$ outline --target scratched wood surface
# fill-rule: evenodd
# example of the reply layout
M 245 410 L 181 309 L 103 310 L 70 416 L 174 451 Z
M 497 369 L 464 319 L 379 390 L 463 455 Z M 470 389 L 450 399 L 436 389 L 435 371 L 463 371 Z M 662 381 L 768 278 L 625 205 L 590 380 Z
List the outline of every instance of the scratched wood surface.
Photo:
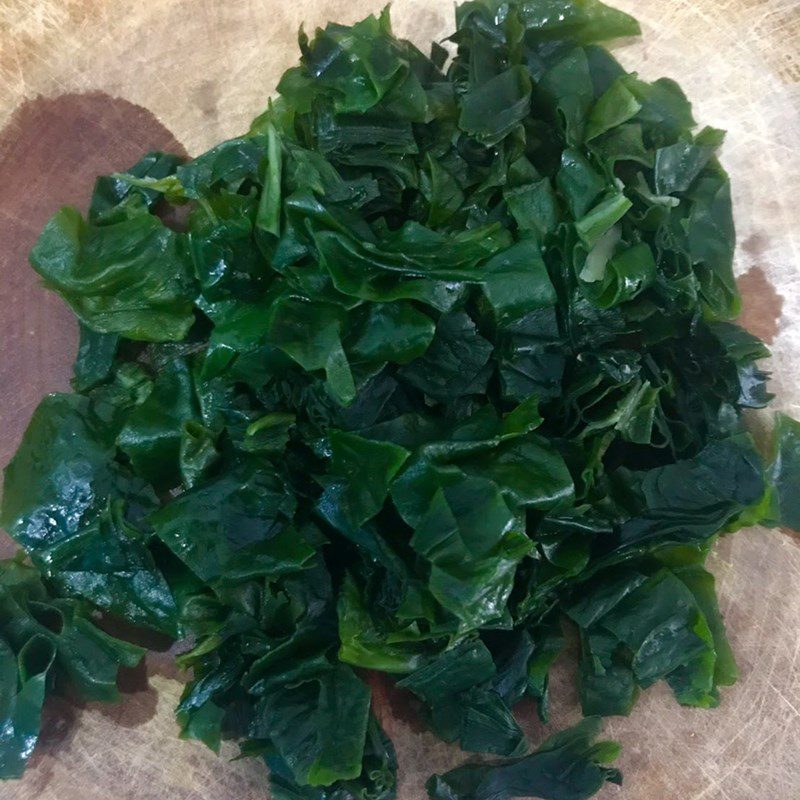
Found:
M 146 149 L 166 148 L 194 154 L 242 130 L 263 105 L 282 71 L 296 59 L 295 33 L 302 21 L 309 29 L 330 19 L 350 21 L 379 8 L 380 0 L 143 0 L 0 0 L 0 465 L 8 461 L 37 402 L 46 392 L 66 389 L 76 342 L 76 323 L 59 299 L 41 289 L 25 257 L 45 219 L 63 202 L 86 205 L 94 175 L 129 165 Z M 699 121 L 729 130 L 722 159 L 732 174 L 739 244 L 736 268 L 745 297 L 745 324 L 772 344 L 776 406 L 800 416 L 800 243 L 797 199 L 800 195 L 800 4 L 793 0 L 620 0 L 617 5 L 638 15 L 645 36 L 617 51 L 624 64 L 650 80 L 665 74 L 678 80 L 694 102 Z M 601 800 L 798 800 L 800 796 L 800 538 L 755 529 L 723 541 L 710 559 L 742 677 L 713 712 L 679 708 L 661 685 L 645 693 L 631 717 L 608 720 L 606 731 L 623 742 L 624 788 L 606 787 Z M 263 769 L 256 763 L 221 760 L 198 744 L 178 741 L 172 713 L 183 679 L 167 654 L 149 655 L 146 669 L 127 675 L 121 705 L 73 707 L 58 700 L 48 703 L 42 741 L 23 780 L 0 787 L 6 800 L 248 800 L 267 797 Z M 425 776 L 457 764 L 464 756 L 422 730 L 386 683 L 373 685 L 376 709 L 400 751 L 400 800 L 422 800 Z M 451 0 L 394 0 L 395 31 L 421 44 L 447 33 L 453 24 Z M 572 670 L 568 656 L 561 661 L 554 680 L 554 728 L 577 718 Z M 525 708 L 521 716 L 534 742 L 545 733 Z M 769 417 L 754 422 L 766 428 Z

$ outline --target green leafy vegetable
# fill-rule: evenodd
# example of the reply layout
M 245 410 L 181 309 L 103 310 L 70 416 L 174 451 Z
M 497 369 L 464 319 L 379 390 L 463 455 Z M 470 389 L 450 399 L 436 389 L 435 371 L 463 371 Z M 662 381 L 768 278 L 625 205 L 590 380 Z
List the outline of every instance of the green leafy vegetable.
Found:
M 428 782 L 433 800 L 498 800 L 523 796 L 578 800 L 619 779 L 614 743 L 595 743 L 599 716 L 628 714 L 640 692 L 661 679 L 685 705 L 712 707 L 738 675 L 705 559 L 717 537 L 750 523 L 798 528 L 799 423 L 780 416 L 771 451 L 762 455 L 745 428 L 744 410 L 767 406 L 766 346 L 734 322 L 740 303 L 732 270 L 734 237 L 729 180 L 716 156 L 724 135 L 711 127 L 696 132 L 690 104 L 673 80 L 644 81 L 626 72 L 598 42 L 639 33 L 634 19 L 595 0 L 469 0 L 456 8 L 455 55 L 435 44 L 429 56 L 392 33 L 388 10 L 350 26 L 332 23 L 300 39 L 301 61 L 283 75 L 276 97 L 246 132 L 190 160 L 150 152 L 126 171 L 98 179 L 87 218 L 69 207 L 55 213 L 30 255 L 35 270 L 71 305 L 82 325 L 72 393 L 44 398 L 6 472 L 1 522 L 32 560 L 0 564 L 0 777 L 19 776 L 36 741 L 44 693 L 68 679 L 85 698 L 113 699 L 117 667 L 138 661 L 140 650 L 105 636 L 90 621 L 97 610 L 193 643 L 177 659 L 193 673 L 175 712 L 182 734 L 217 750 L 226 738 L 269 766 L 272 795 L 279 800 L 393 800 L 398 764 L 362 670 L 379 670 L 414 695 L 431 730 L 465 750 L 506 756 L 508 761 L 469 764 Z M 565 640 L 563 625 L 578 628 L 580 699 L 587 719 L 531 751 L 513 709 L 526 696 L 549 719 L 549 671 Z M 179 231 L 164 212 L 179 204 L 186 212 Z
M 92 400 L 82 395 L 50 395 L 39 405 L 24 436 L 22 444 L 6 470 L 1 523 L 30 554 L 35 564 L 65 593 L 82 598 L 138 624 L 175 633 L 178 613 L 172 594 L 148 547 L 150 532 L 145 516 L 155 509 L 158 501 L 152 489 L 115 460 L 113 434 L 94 414 Z
M 101 227 L 84 221 L 75 209 L 65 207 L 49 221 L 31 253 L 31 263 L 47 284 L 62 295 L 82 322 L 97 332 L 123 335 L 129 338 L 155 341 L 178 340 L 185 336 L 193 321 L 192 304 L 196 294 L 183 236 L 173 232 L 145 208 L 135 207 L 126 218 Z
M 21 777 L 38 739 L 42 704 L 48 691 L 68 687 L 83 700 L 115 701 L 119 699 L 116 684 L 118 668 L 135 666 L 145 653 L 143 649 L 111 637 L 96 627 L 91 617 L 91 607 L 83 602 L 52 597 L 37 571 L 19 558 L 0 562 L 0 690 L 0 712 L 4 721 L 0 733 L 0 778 Z
M 600 719 L 590 717 L 573 727 L 557 734 L 544 742 L 537 751 L 529 755 L 503 762 L 461 766 L 443 775 L 435 775 L 428 781 L 427 788 L 431 800 L 508 800 L 519 797 L 535 797 L 544 800 L 583 800 L 592 796 L 607 782 L 621 783 L 621 776 L 618 770 L 603 765 L 616 757 L 620 747 L 612 742 L 593 742 L 599 731 Z

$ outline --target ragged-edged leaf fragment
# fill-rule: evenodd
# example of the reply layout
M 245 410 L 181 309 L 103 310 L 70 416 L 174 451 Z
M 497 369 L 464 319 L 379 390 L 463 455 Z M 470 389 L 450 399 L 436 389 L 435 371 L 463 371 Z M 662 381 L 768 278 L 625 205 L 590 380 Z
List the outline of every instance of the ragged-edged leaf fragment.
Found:
M 183 339 L 194 321 L 192 312 L 196 291 L 184 237 L 166 227 L 156 216 L 141 208 L 113 224 L 100 226 L 85 221 L 73 207 L 63 207 L 47 224 L 30 255 L 32 265 L 50 287 L 61 294 L 81 321 L 98 332 L 123 335 L 131 339 L 157 341 Z
M 0 779 L 20 778 L 39 738 L 42 705 L 50 691 L 67 689 L 83 700 L 119 701 L 116 683 L 119 667 L 134 667 L 144 655 L 144 649 L 110 636 L 95 625 L 90 606 L 82 601 L 54 597 L 38 571 L 26 563 L 21 550 L 17 557 L 0 562 L 0 701 Z
M 594 742 L 600 728 L 600 718 L 588 717 L 574 727 L 556 734 L 547 740 L 532 754 L 507 761 L 462 766 L 442 775 L 434 775 L 426 785 L 431 800 L 508 800 L 525 797 L 547 800 L 584 800 L 595 794 L 606 782 L 621 783 L 619 770 L 604 765 L 616 759 L 620 749 L 615 741 Z
M 171 592 L 148 546 L 149 528 L 144 518 L 158 505 L 154 490 L 114 459 L 113 433 L 95 416 L 92 401 L 81 395 L 54 394 L 45 398 L 35 412 L 20 447 L 6 469 L 1 524 L 30 555 L 35 565 L 66 594 L 83 598 L 138 625 L 176 634 L 178 610 Z

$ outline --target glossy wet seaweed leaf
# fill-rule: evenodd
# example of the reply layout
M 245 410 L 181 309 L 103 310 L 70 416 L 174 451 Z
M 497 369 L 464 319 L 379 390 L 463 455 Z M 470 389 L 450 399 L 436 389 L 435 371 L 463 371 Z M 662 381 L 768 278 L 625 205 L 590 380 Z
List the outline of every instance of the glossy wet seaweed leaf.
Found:
M 606 782 L 621 783 L 621 776 L 618 770 L 604 765 L 616 757 L 620 747 L 613 742 L 593 742 L 600 729 L 600 718 L 588 717 L 577 725 L 548 738 L 533 754 L 502 762 L 465 765 L 442 775 L 435 775 L 426 783 L 431 800 L 509 800 L 522 797 L 540 798 L 544 800 L 584 800 L 595 794 Z
M 55 597 L 36 570 L 20 557 L 0 562 L 0 712 L 3 723 L 0 733 L 0 778 L 15 778 L 21 776 L 38 740 L 42 706 L 47 692 L 68 690 L 82 700 L 115 701 L 119 699 L 116 683 L 118 668 L 135 666 L 145 654 L 142 648 L 114 638 L 100 630 L 92 620 L 92 607 L 85 602 Z
M 124 465 L 115 461 L 114 431 L 95 415 L 92 401 L 87 396 L 58 394 L 45 398 L 35 412 L 18 451 L 6 469 L 2 515 L 2 525 L 30 555 L 35 565 L 63 592 L 83 598 L 136 624 L 175 634 L 178 612 L 173 596 L 149 549 L 150 527 L 145 518 L 158 506 L 154 490 Z
M 43 399 L 6 474 L 1 522 L 28 553 L 54 600 L 60 633 L 7 617 L 0 620 L 0 716 L 5 774 L 19 774 L 35 738 L 44 689 L 62 666 L 92 696 L 112 696 L 115 667 L 139 653 L 103 640 L 107 659 L 91 667 L 95 687 L 63 650 L 80 635 L 101 646 L 85 615 L 88 606 L 193 643 L 177 660 L 194 673 L 176 709 L 181 735 L 217 748 L 228 737 L 270 766 L 273 795 L 281 800 L 392 800 L 398 763 L 377 719 L 364 669 L 382 671 L 414 696 L 431 731 L 464 749 L 512 759 L 460 768 L 428 783 L 437 800 L 493 800 L 522 796 L 578 800 L 619 779 L 611 743 L 593 744 L 598 722 L 590 719 L 532 752 L 513 710 L 527 696 L 547 722 L 551 701 L 548 672 L 564 644 L 564 625 L 578 628 L 580 700 L 586 715 L 628 714 L 641 690 L 664 679 L 681 704 L 712 707 L 738 675 L 705 559 L 717 536 L 751 523 L 797 528 L 800 437 L 795 421 L 781 417 L 772 449 L 762 455 L 745 428 L 743 412 L 769 404 L 766 346 L 734 322 L 740 303 L 732 271 L 734 236 L 729 179 L 717 159 L 723 132 L 696 128 L 690 103 L 674 80 L 642 81 L 597 43 L 639 33 L 633 18 L 594 0 L 472 0 L 457 7 L 452 59 L 440 44 L 427 54 L 393 35 L 389 13 L 300 35 L 301 61 L 281 78 L 277 96 L 246 132 L 189 161 L 159 152 L 97 182 L 87 219 L 69 207 L 54 214 L 31 254 L 33 268 L 71 305 L 82 325 L 73 389 Z

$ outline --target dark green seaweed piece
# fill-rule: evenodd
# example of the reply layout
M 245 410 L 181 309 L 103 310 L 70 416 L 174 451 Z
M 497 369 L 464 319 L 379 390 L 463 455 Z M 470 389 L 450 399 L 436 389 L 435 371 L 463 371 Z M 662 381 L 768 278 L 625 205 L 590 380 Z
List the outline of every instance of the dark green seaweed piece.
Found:
M 223 739 L 238 741 L 242 755 L 264 759 L 276 800 L 394 800 L 397 781 L 396 755 L 378 721 L 367 670 L 383 672 L 410 694 L 432 732 L 463 749 L 512 759 L 467 765 L 428 782 L 433 800 L 500 800 L 521 796 L 581 800 L 621 776 L 609 766 L 617 746 L 593 743 L 600 724 L 592 718 L 532 749 L 514 713 L 524 697 L 548 720 L 551 668 L 573 626 L 580 646 L 578 686 L 584 715 L 628 715 L 641 691 L 663 679 L 681 704 L 713 708 L 738 674 L 705 560 L 717 537 L 752 523 L 799 529 L 800 428 L 779 416 L 771 451 L 762 455 L 747 430 L 745 411 L 769 405 L 767 347 L 734 323 L 740 304 L 732 267 L 735 241 L 729 179 L 718 159 L 724 133 L 696 127 L 690 101 L 668 77 L 649 83 L 626 71 L 600 43 L 640 33 L 635 19 L 596 0 L 469 0 L 456 7 L 456 32 L 428 52 L 394 35 L 388 9 L 355 23 L 299 33 L 300 61 L 281 77 L 277 96 L 245 132 L 190 160 L 159 152 L 97 182 L 87 217 L 64 207 L 47 224 L 30 256 L 35 270 L 72 307 L 82 326 L 72 392 L 43 399 L 6 473 L 0 522 L 26 551 L 37 572 L 18 561 L 0 567 L 0 777 L 19 776 L 35 742 L 44 693 L 68 677 L 85 697 L 111 697 L 117 665 L 134 663 L 140 651 L 102 635 L 90 620 L 98 612 L 191 641 L 177 661 L 192 673 L 176 711 L 181 734 L 218 750 Z
M 584 800 L 595 794 L 606 782 L 621 783 L 621 776 L 618 770 L 603 765 L 615 759 L 619 751 L 619 745 L 611 741 L 593 742 L 600 729 L 600 720 L 596 717 L 588 717 L 573 727 L 556 734 L 548 739 L 532 754 L 504 762 L 465 765 L 442 775 L 435 775 L 426 783 L 430 800 L 508 800 L 525 797 L 547 800 Z
M 37 571 L 26 563 L 21 553 L 15 558 L 0 562 L 0 713 L 3 723 L 0 733 L 0 779 L 21 777 L 38 739 L 42 707 L 46 694 L 54 689 L 68 688 L 82 700 L 119 701 L 116 683 L 118 668 L 135 666 L 145 654 L 143 649 L 110 636 L 95 626 L 89 605 L 81 601 L 60 599 L 53 596 Z

